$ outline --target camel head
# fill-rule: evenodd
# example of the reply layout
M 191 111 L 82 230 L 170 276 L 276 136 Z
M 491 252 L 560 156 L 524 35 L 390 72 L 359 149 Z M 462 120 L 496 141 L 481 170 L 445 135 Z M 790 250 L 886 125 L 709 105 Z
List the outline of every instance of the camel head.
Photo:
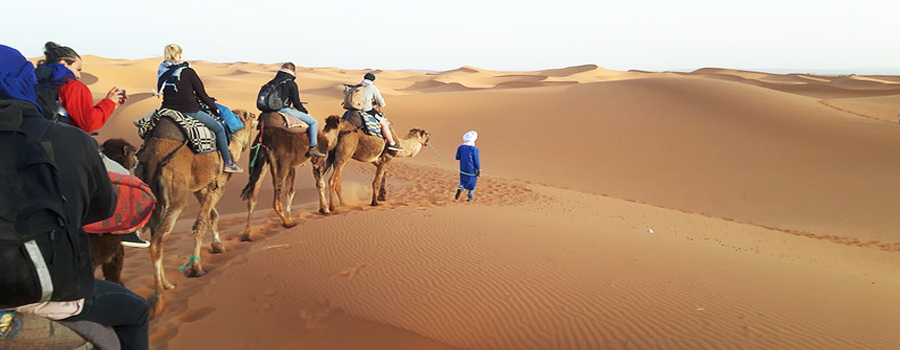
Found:
M 239 117 L 246 128 L 252 129 L 256 129 L 258 122 L 257 116 L 253 113 L 242 109 L 235 109 L 231 111 Z
M 138 161 L 136 156 L 137 148 L 124 139 L 118 138 L 110 139 L 106 141 L 101 145 L 100 150 L 102 153 L 112 160 L 120 164 L 127 169 L 131 169 L 135 167 Z
M 423 145 L 427 145 L 430 140 L 430 134 L 426 131 L 422 129 L 414 128 L 409 131 L 406 139 L 413 140 L 417 141 Z
M 338 127 L 342 119 L 338 116 L 336 115 L 332 115 L 328 117 L 327 117 L 325 121 L 325 125 L 323 129 L 323 132 L 327 133 L 329 131 L 334 129 Z

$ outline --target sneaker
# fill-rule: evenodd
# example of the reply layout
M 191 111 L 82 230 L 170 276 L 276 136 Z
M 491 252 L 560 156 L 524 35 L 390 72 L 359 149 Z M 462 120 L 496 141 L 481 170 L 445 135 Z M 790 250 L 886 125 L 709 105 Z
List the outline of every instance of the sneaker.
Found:
M 133 232 L 132 233 L 120 234 L 122 246 L 130 247 L 141 248 L 146 248 L 150 246 L 150 242 L 141 239 L 137 232 Z
M 310 148 L 310 149 L 307 153 L 308 156 L 313 157 L 326 157 L 326 155 L 318 151 L 318 149 L 314 146 Z
M 387 147 L 388 150 L 397 151 L 403 151 L 404 149 L 404 148 L 397 144 L 392 144 Z
M 231 173 L 242 173 L 243 171 L 244 170 L 235 164 L 226 164 L 224 167 L 224 172 Z

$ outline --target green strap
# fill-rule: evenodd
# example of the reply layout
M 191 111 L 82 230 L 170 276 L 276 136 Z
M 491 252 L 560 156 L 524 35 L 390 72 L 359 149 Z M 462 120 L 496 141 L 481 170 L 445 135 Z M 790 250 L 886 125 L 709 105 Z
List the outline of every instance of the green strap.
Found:
M 453 166 L 437 151 L 435 147 L 430 144 L 426 145 L 429 146 L 439 157 L 449 168 L 453 169 Z M 477 176 L 476 174 L 472 174 L 464 172 L 460 170 L 459 169 L 459 173 L 469 176 Z
M 198 256 L 191 256 L 188 261 L 188 262 L 183 265 L 179 268 L 179 272 L 181 272 L 189 266 L 193 260 L 200 260 L 200 257 Z

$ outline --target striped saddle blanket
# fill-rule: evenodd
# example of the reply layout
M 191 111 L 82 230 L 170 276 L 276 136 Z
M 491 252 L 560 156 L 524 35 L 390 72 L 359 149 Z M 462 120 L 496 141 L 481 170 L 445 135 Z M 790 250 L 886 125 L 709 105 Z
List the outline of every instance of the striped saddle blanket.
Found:
M 215 134 L 208 128 L 204 126 L 201 122 L 178 111 L 166 108 L 160 108 L 135 121 L 134 124 L 138 129 L 139 135 L 143 140 L 154 129 L 160 118 L 167 117 L 176 122 L 185 133 L 191 150 L 196 153 L 204 153 L 217 151 L 216 140 Z

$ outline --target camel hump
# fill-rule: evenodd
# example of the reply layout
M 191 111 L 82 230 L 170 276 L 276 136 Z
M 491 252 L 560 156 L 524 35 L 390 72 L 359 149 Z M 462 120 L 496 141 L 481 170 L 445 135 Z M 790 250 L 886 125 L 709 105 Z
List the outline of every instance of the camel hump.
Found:
M 262 126 L 266 128 L 272 127 L 286 130 L 293 133 L 305 133 L 308 128 L 308 125 L 298 118 L 285 113 L 277 112 L 264 112 L 259 116 L 259 121 Z

